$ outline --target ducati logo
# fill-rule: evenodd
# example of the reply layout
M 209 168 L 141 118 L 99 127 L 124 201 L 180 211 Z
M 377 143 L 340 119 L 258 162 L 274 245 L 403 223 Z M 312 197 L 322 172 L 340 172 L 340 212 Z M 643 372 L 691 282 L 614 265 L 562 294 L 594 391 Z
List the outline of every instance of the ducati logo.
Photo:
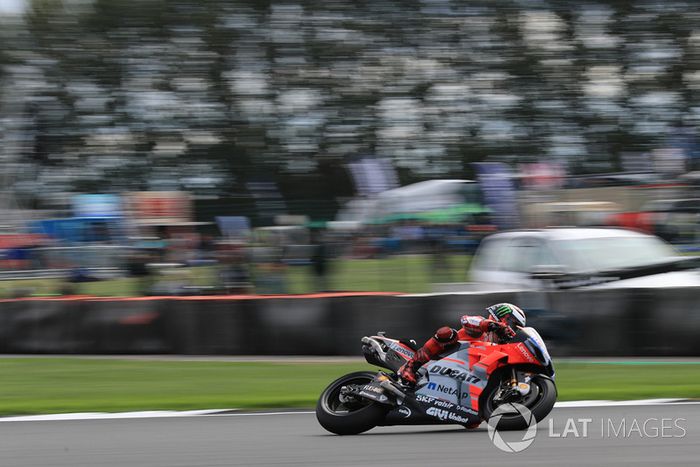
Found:
M 528 408 L 523 405 L 515 403 L 508 403 L 500 406 L 495 409 L 488 421 L 487 430 L 490 439 L 497 448 L 505 452 L 514 453 L 522 452 L 532 444 L 537 433 L 537 421 Z M 508 433 L 518 437 L 522 436 L 520 440 L 508 441 L 504 440 L 501 433 L 497 428 L 499 422 L 504 415 L 512 416 L 517 413 L 528 422 L 528 427 L 525 433 L 521 435 L 522 431 L 512 431 Z
M 472 374 L 465 371 L 438 365 L 431 365 L 429 372 L 435 374 L 439 374 L 443 376 L 447 376 L 456 380 L 468 383 L 475 384 L 481 381 L 479 378 Z

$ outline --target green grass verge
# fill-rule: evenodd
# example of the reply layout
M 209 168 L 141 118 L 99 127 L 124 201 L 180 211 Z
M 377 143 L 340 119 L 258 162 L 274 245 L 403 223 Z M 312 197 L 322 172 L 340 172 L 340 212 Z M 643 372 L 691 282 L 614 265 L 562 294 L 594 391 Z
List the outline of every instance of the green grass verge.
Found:
M 77 294 L 102 297 L 111 296 L 138 296 L 143 288 L 140 279 L 128 278 L 116 278 L 108 280 L 71 284 Z M 0 281 L 0 297 L 12 297 L 17 290 L 28 291 L 31 296 L 48 296 L 57 295 L 66 284 L 63 280 L 55 278 L 46 279 L 31 279 L 9 280 Z M 168 277 L 188 284 L 206 286 L 214 283 L 217 272 L 214 266 L 175 269 Z
M 329 285 L 331 290 L 352 291 L 385 291 L 415 293 L 431 292 L 431 284 L 437 282 L 466 282 L 471 255 L 446 255 L 446 262 L 440 269 L 434 266 L 431 257 L 424 255 L 401 255 L 378 259 L 344 259 L 332 261 L 329 267 Z M 310 267 L 289 267 L 286 275 L 289 293 L 306 293 L 316 291 L 316 287 Z
M 19 414 L 167 409 L 312 407 L 323 388 L 334 379 L 348 372 L 373 368 L 363 363 L 263 363 L 121 360 L 115 359 L 51 358 L 2 358 L 0 362 L 2 381 L 0 388 L 0 415 Z M 560 400 L 597 399 L 631 399 L 665 397 L 700 398 L 700 367 L 696 365 L 661 364 L 652 366 L 602 365 L 566 362 L 557 366 L 557 381 Z
M 328 286 L 329 290 L 346 291 L 383 291 L 417 293 L 429 292 L 433 282 L 466 282 L 471 256 L 454 254 L 446 256 L 446 263 L 440 268 L 434 267 L 432 260 L 428 255 L 401 255 L 378 259 L 338 259 L 330 262 Z M 74 284 L 75 291 L 80 294 L 98 296 L 138 296 L 143 286 L 134 278 L 119 278 L 103 281 Z M 14 295 L 16 291 L 21 290 L 37 296 L 58 294 L 64 284 L 60 279 L 25 279 L 0 281 L 0 297 L 9 297 Z M 286 269 L 285 277 L 287 293 L 298 294 L 316 292 L 318 288 L 310 266 L 291 266 Z M 212 285 L 216 283 L 217 271 L 216 267 L 197 267 L 173 270 L 169 276 L 161 276 L 159 280 L 168 279 L 175 279 L 194 285 Z

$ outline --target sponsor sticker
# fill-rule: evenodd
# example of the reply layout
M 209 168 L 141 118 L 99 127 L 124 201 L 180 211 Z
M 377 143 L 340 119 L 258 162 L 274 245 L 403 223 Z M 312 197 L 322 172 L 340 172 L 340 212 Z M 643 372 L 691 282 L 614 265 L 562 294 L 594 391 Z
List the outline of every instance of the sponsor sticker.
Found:
M 436 398 L 418 394 L 415 399 L 419 402 L 421 402 L 434 405 L 445 408 L 451 408 L 455 406 L 455 404 Z
M 456 369 L 439 365 L 434 365 L 430 367 L 430 373 L 437 374 L 455 379 L 459 381 L 466 382 L 472 384 L 476 384 L 482 380 L 471 373 L 462 370 Z
M 362 387 L 361 391 L 367 391 L 372 392 L 377 394 L 381 394 L 384 392 L 382 388 L 372 385 L 369 384 Z
M 450 411 L 454 411 L 469 415 L 477 415 L 477 412 L 471 409 L 448 402 L 441 399 L 436 398 L 420 394 L 416 394 L 416 401 L 423 403 L 430 404 L 432 407 L 429 408 L 436 408 L 445 410 Z
M 454 421 L 458 423 L 469 423 L 468 419 L 452 412 L 448 410 L 442 409 L 435 407 L 430 407 L 426 412 L 426 414 L 434 417 L 440 420 L 445 421 Z
M 449 386 L 441 384 L 438 384 L 434 382 L 430 382 L 427 386 L 428 389 L 439 392 L 452 395 L 456 395 L 458 391 L 457 390 L 456 388 Z
M 433 382 L 427 384 L 427 389 L 444 394 L 454 396 L 458 396 L 462 398 L 469 396 L 469 392 L 461 392 L 456 388 L 451 386 L 440 384 Z
M 392 343 L 390 346 L 391 349 L 400 354 L 406 357 L 411 358 L 414 356 L 414 352 L 411 351 L 405 348 L 401 345 L 397 343 Z
M 525 344 L 519 343 L 515 346 L 527 361 L 534 363 L 538 363 L 536 361 L 527 350 L 524 345 Z

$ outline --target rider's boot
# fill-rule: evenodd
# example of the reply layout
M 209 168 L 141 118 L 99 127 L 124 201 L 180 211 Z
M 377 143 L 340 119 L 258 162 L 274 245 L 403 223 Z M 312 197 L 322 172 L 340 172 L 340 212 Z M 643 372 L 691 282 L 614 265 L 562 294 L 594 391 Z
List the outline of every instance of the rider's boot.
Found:
M 409 360 L 399 369 L 398 374 L 403 382 L 409 385 L 415 385 L 417 381 L 416 373 L 421 366 L 429 361 L 436 356 L 443 352 L 449 347 L 455 344 L 458 340 L 457 331 L 449 327 L 442 327 L 436 331 L 435 335 L 428 340 L 421 348 L 417 350 L 413 357 Z

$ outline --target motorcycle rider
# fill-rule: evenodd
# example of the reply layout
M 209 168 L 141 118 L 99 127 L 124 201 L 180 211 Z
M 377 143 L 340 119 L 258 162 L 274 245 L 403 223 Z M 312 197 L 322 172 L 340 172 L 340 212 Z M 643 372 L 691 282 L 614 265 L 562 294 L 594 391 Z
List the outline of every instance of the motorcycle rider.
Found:
M 456 347 L 458 341 L 476 341 L 499 342 L 514 337 L 515 333 L 511 327 L 517 326 L 524 327 L 526 323 L 525 313 L 518 306 L 508 303 L 499 303 L 486 308 L 489 318 L 479 316 L 463 315 L 460 320 L 462 326 L 459 331 L 447 326 L 439 328 L 433 336 L 399 369 L 398 373 L 404 384 L 415 385 L 417 381 L 416 372 L 421 366 L 451 347 Z

